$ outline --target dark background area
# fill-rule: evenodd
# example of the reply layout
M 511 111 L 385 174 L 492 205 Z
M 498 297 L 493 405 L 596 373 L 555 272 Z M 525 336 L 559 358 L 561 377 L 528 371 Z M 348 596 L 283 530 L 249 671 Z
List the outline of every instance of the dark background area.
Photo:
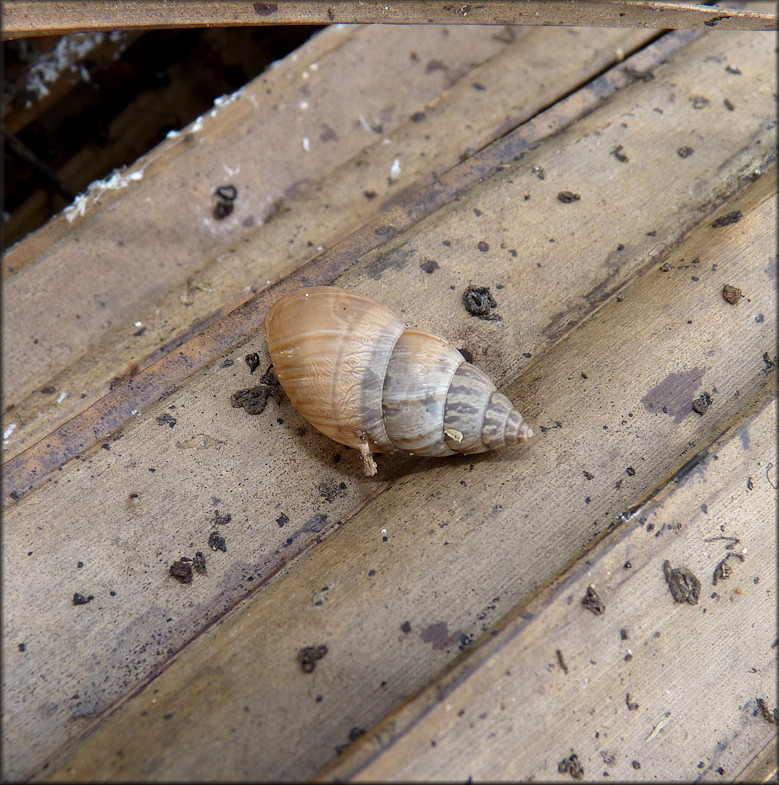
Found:
M 11 246 L 64 208 L 93 181 L 107 177 L 113 170 L 132 163 L 164 139 L 170 130 L 179 130 L 210 108 L 217 97 L 235 91 L 302 44 L 319 28 L 310 26 L 216 28 L 80 34 L 12 40 L 3 43 L 4 73 L 3 99 L 4 163 L 3 248 Z

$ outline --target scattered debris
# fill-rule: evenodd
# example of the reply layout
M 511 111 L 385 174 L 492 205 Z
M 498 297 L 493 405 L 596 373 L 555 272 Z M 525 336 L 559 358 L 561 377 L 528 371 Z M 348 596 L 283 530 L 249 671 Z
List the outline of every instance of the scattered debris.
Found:
M 764 698 L 757 698 L 757 709 L 754 714 L 759 712 L 766 721 L 774 725 L 779 724 L 779 709 L 775 708 L 771 709 Z
M 425 261 L 420 264 L 420 269 L 426 273 L 431 274 L 436 270 L 439 269 L 439 264 L 434 260 L 430 259 Z
M 690 156 L 695 152 L 693 147 L 688 146 L 683 146 L 677 149 L 677 153 L 680 158 L 686 158 Z
M 314 670 L 317 661 L 323 658 L 328 652 L 328 647 L 325 645 L 320 645 L 316 646 L 309 646 L 301 648 L 298 652 L 297 656 L 297 660 L 303 672 L 310 673 Z
M 558 662 L 561 668 L 567 676 L 569 669 L 564 660 L 563 655 L 560 649 L 556 649 L 556 654 Z
M 193 578 L 192 567 L 192 560 L 188 557 L 182 557 L 181 559 L 176 561 L 169 566 L 169 571 L 173 578 L 182 583 L 187 584 L 191 583 Z
M 254 372 L 260 364 L 260 358 L 258 353 L 254 352 L 246 355 L 244 359 L 246 363 L 249 368 L 251 374 L 255 373 Z
M 668 711 L 664 713 L 663 717 L 655 726 L 645 740 L 646 741 L 650 741 L 667 725 L 670 720 L 672 712 Z
M 631 701 L 631 697 L 629 693 L 626 693 L 626 699 L 625 697 L 627 707 L 629 711 L 633 711 L 639 709 L 639 704 L 633 701 Z
M 178 420 L 168 413 L 164 413 L 163 415 L 157 417 L 156 420 L 157 424 L 162 426 L 169 425 L 172 429 L 176 424 Z
M 602 615 L 605 611 L 605 606 L 593 586 L 589 585 L 586 593 L 582 600 L 582 605 L 596 615 Z
M 557 194 L 557 199 L 561 202 L 565 204 L 569 204 L 576 201 L 580 200 L 580 195 L 570 191 L 562 191 Z
M 272 365 L 260 378 L 257 386 L 236 391 L 230 398 L 230 403 L 233 408 L 243 407 L 248 414 L 255 415 L 262 413 L 266 407 L 269 399 L 273 398 L 279 404 L 281 400 L 281 388 Z
M 233 185 L 219 186 L 215 191 L 216 203 L 213 211 L 213 215 L 216 220 L 222 220 L 228 216 L 233 212 L 235 199 L 237 198 L 237 190 Z
M 711 225 L 714 228 L 719 228 L 736 223 L 742 218 L 742 210 L 736 210 L 716 219 Z
M 213 520 L 211 521 L 211 525 L 215 527 L 228 524 L 232 518 L 231 514 L 227 513 L 221 513 L 217 510 L 214 510 Z
M 611 153 L 618 161 L 623 162 L 628 162 L 629 158 L 623 151 L 623 145 L 620 144 L 613 149 Z
M 572 754 L 558 763 L 558 772 L 562 774 L 569 773 L 573 779 L 582 779 L 584 774 L 584 770 L 578 759 L 578 756 L 573 752 Z
M 742 541 L 737 537 L 723 535 L 719 535 L 714 537 L 705 538 L 704 542 L 712 542 L 722 540 L 728 541 L 728 544 L 725 546 L 727 550 L 732 550 Z
M 497 306 L 497 303 L 491 294 L 489 287 L 477 287 L 470 285 L 463 291 L 462 300 L 465 308 L 470 314 L 486 320 L 497 320 L 501 318 L 492 312 Z
M 86 597 L 79 593 L 74 593 L 72 601 L 72 605 L 83 605 L 88 603 L 94 599 L 93 594 Z
M 200 551 L 197 551 L 193 560 L 193 566 L 195 570 L 199 574 L 206 574 L 206 562 L 204 554 Z
M 744 296 L 740 289 L 729 284 L 724 284 L 722 291 L 722 296 L 725 301 L 732 305 L 736 305 Z
M 685 568 L 672 568 L 670 561 L 665 560 L 663 564 L 663 572 L 674 600 L 676 603 L 687 603 L 693 605 L 697 605 L 700 593 L 700 581 L 691 571 Z
M 763 369 L 765 373 L 769 373 L 776 368 L 777 362 L 775 358 L 771 358 L 768 352 L 765 352 L 762 356 L 763 361 L 766 367 Z
M 705 390 L 700 396 L 693 400 L 692 405 L 692 410 L 702 416 L 709 408 L 712 402 L 711 396 Z
M 737 557 L 742 563 L 745 559 L 744 555 L 736 552 L 730 552 L 717 565 L 713 573 L 712 583 L 716 586 L 719 580 L 725 580 L 729 578 L 732 573 L 732 567 L 727 563 L 730 557 Z
M 223 536 L 217 531 L 212 531 L 209 536 L 208 540 L 208 544 L 212 551 L 220 551 L 227 552 L 226 542 Z

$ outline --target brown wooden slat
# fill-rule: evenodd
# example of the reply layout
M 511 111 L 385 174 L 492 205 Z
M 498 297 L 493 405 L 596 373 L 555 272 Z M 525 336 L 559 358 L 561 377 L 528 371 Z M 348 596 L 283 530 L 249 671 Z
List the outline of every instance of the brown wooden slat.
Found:
M 695 468 L 675 477 L 658 498 L 636 510 L 631 521 L 585 555 L 551 586 L 521 608 L 497 635 L 365 736 L 317 777 L 317 781 L 389 781 L 520 780 L 568 781 L 570 773 L 558 771 L 558 763 L 576 753 L 586 781 L 609 776 L 621 781 L 688 781 L 721 777 L 736 781 L 761 781 L 771 773 L 770 757 L 775 757 L 776 731 L 758 710 L 757 697 L 777 705 L 775 630 L 769 610 L 776 592 L 775 471 L 777 456 L 775 440 L 776 388 L 699 457 Z M 664 576 L 662 564 L 667 558 L 674 567 L 686 567 L 701 581 L 698 605 L 674 603 Z M 599 618 L 581 605 L 592 585 L 606 608 Z M 713 583 L 715 568 L 729 554 L 730 578 Z M 756 766 L 742 770 L 761 747 Z M 727 536 L 741 539 L 731 552 Z
M 776 15 L 729 7 L 703 8 L 693 3 L 659 2 L 644 0 L 497 0 L 480 3 L 453 3 L 446 0 L 396 0 L 390 3 L 377 0 L 345 0 L 333 3 L 323 3 L 316 0 L 300 1 L 252 2 L 212 0 L 195 4 L 187 1 L 136 0 L 132 5 L 122 5 L 104 0 L 83 0 L 55 5 L 37 0 L 5 0 L 2 17 L 3 38 L 66 32 L 74 30 L 98 30 L 123 28 L 181 27 L 211 25 L 368 23 L 399 24 L 459 24 L 604 26 L 664 28 L 711 27 L 732 30 L 776 30 Z
M 3 551 L 15 583 L 4 594 L 9 685 L 26 689 L 24 705 L 7 692 L 6 732 L 18 772 L 49 759 L 50 746 L 77 734 L 87 717 L 128 692 L 253 587 L 247 578 L 279 576 L 248 603 L 193 644 L 137 698 L 130 699 L 108 723 L 139 723 L 158 734 L 151 744 L 129 733 L 125 773 L 138 763 L 130 747 L 138 745 L 156 774 L 169 763 L 151 753 L 159 742 L 182 778 L 182 760 L 202 777 L 214 761 L 202 740 L 231 748 L 232 776 L 257 776 L 257 762 L 238 756 L 272 751 L 263 768 L 267 776 L 313 774 L 348 737 L 353 721 L 368 728 L 455 659 L 462 635 L 475 636 L 566 564 L 594 537 L 721 431 L 767 380 L 761 354 L 774 346 L 773 265 L 772 171 L 719 211 L 744 210 L 741 222 L 715 230 L 705 216 L 724 195 L 748 186 L 755 168 L 773 159 L 773 109 L 765 64 L 774 56 L 772 39 L 731 34 L 694 42 L 575 125 L 515 160 L 500 160 L 456 200 L 388 243 L 384 254 L 367 254 L 340 282 L 406 311 L 408 321 L 464 344 L 514 397 L 541 435 L 525 449 L 473 460 L 432 462 L 382 461 L 383 476 L 396 479 L 388 491 L 360 480 L 354 455 L 334 464 L 332 443 L 294 430 L 302 425 L 288 406 L 254 421 L 227 407 L 229 393 L 250 378 L 242 366 L 200 373 L 122 430 L 122 439 L 68 466 L 6 513 Z M 226 555 L 209 556 L 209 579 L 182 588 L 166 576 L 170 557 L 201 546 L 215 502 L 236 514 Z M 497 287 L 504 323 L 478 323 L 459 310 L 461 288 L 475 279 Z M 749 80 L 737 125 L 714 111 L 733 51 Z M 653 269 L 566 340 L 564 333 L 642 271 L 659 264 L 657 254 L 670 247 L 668 272 Z M 320 641 L 325 633 L 333 646 L 314 674 L 301 674 L 294 660 L 299 647 Z M 720 403 L 700 419 L 687 408 L 698 384 L 717 386 Z M 734 271 L 752 302 L 737 311 L 721 299 L 721 286 Z M 102 730 L 83 747 L 84 767 L 107 762 Z M 694 274 L 678 262 L 692 251 L 719 267 Z M 97 601 L 74 609 L 68 597 L 92 584 Z M 323 501 L 321 482 L 346 483 L 346 495 Z M 214 683 L 205 718 L 190 697 Z M 706 123 L 690 100 L 703 86 L 708 92 Z M 565 206 L 555 198 L 561 188 L 575 188 L 583 198 Z M 695 132 L 695 154 L 680 160 L 676 148 Z M 698 222 L 701 230 L 683 249 L 673 243 Z M 624 466 L 635 465 L 637 478 L 616 487 Z M 670 417 L 657 410 L 658 386 L 670 402 Z M 150 718 L 141 714 L 156 688 L 162 691 Z M 440 264 L 431 278 L 417 266 L 430 257 Z M 174 430 L 155 421 L 165 413 L 180 418 Z M 291 513 L 286 532 L 275 521 L 280 510 Z M 156 713 L 157 705 L 175 710 L 175 723 Z M 323 512 L 330 516 L 320 532 L 310 521 Z M 257 341 L 230 351 L 237 362 Z M 609 232 L 601 231 L 609 212 L 619 217 Z M 212 721 L 219 727 L 212 736 L 197 723 Z M 669 182 L 664 166 L 670 159 L 677 177 Z M 304 556 L 280 574 L 285 561 L 302 552 Z M 701 364 L 708 372 L 676 379 Z M 100 760 L 88 757 L 93 743 L 102 750 Z M 397 631 L 410 618 L 414 636 Z M 491 253 L 478 251 L 479 238 L 489 241 Z M 596 476 L 575 482 L 580 467 Z M 80 652 L 63 662 L 59 650 Z M 620 143 L 627 163 L 612 154 Z

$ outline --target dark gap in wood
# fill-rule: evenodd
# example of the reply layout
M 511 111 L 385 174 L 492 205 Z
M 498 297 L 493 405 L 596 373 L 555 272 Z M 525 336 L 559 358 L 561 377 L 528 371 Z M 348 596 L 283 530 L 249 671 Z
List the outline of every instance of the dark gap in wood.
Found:
M 57 54 L 61 40 L 35 51 L 26 39 L 2 42 L 8 78 L 3 91 L 3 121 L 17 129 L 6 150 L 4 180 L 6 222 L 3 247 L 8 247 L 44 224 L 69 202 L 64 196 L 83 192 L 90 183 L 134 162 L 166 138 L 167 132 L 181 129 L 212 107 L 216 97 L 236 91 L 266 70 L 270 64 L 297 49 L 319 28 L 315 26 L 273 26 L 244 28 L 155 30 L 141 34 L 123 50 L 115 48 L 116 57 L 99 58 L 94 49 L 72 62 Z M 49 69 L 62 62 L 57 81 L 66 80 L 69 86 L 41 83 L 38 74 L 44 61 Z M 127 131 L 123 118 L 121 135 L 114 127 L 136 104 L 138 108 Z M 50 89 L 65 91 L 47 107 L 44 100 Z M 87 152 L 92 165 L 72 169 Z M 153 113 L 143 114 L 140 104 L 154 106 Z M 40 111 L 35 111 L 35 102 L 41 102 Z M 30 155 L 18 153 L 23 147 Z

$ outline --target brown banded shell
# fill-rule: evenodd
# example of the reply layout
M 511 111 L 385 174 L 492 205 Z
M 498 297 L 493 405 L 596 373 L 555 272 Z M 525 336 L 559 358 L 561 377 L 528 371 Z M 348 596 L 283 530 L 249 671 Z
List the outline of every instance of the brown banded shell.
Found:
M 314 427 L 337 442 L 356 448 L 366 441 L 372 452 L 405 451 L 424 456 L 441 456 L 459 453 L 475 453 L 525 441 L 533 434 L 519 413 L 483 372 L 465 360 L 457 350 L 441 338 L 409 328 L 389 309 L 360 295 L 339 288 L 323 286 L 297 290 L 277 300 L 264 319 L 263 328 L 277 377 L 294 406 Z

